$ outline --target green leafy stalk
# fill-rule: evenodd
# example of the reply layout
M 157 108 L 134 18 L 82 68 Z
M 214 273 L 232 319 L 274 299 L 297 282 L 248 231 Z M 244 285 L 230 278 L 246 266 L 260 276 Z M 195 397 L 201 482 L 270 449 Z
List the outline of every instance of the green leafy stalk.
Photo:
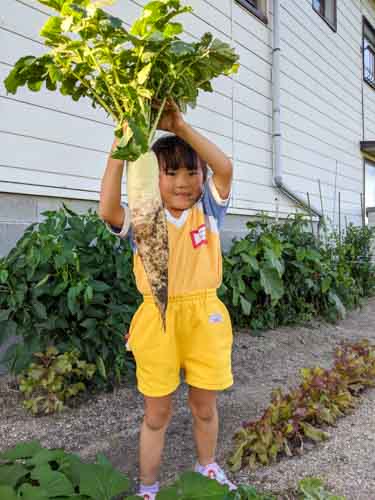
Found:
M 164 0 L 152 1 L 146 4 L 141 15 L 133 24 L 129 32 L 124 28 L 122 20 L 112 16 L 98 7 L 112 2 L 105 0 L 95 2 L 88 0 L 37 0 L 56 10 L 59 15 L 48 18 L 40 33 L 51 51 L 38 58 L 30 55 L 19 59 L 4 81 L 7 92 L 15 94 L 19 87 L 27 85 L 31 91 L 40 91 L 44 83 L 49 91 L 59 91 L 77 101 L 83 97 L 89 98 L 94 106 L 101 106 L 116 124 L 116 135 L 121 139 L 118 148 L 111 155 L 116 158 L 134 161 L 149 149 L 168 98 L 174 99 L 182 112 L 186 112 L 188 106 L 195 108 L 200 90 L 212 92 L 211 80 L 221 75 L 230 75 L 238 70 L 238 57 L 230 46 L 216 39 L 208 32 L 198 42 L 186 43 L 179 38 L 184 26 L 174 21 L 175 16 L 192 12 L 192 7 L 182 6 L 180 0 Z M 153 113 L 153 104 L 155 100 L 162 103 L 157 113 Z M 127 137 L 123 136 L 123 125 L 125 121 L 129 124 Z
M 78 81 L 79 79 L 83 85 L 94 95 L 96 100 L 100 103 L 104 110 L 107 111 L 108 115 L 112 117 L 115 121 L 117 117 L 115 115 L 108 105 L 106 104 L 104 100 L 101 99 L 100 95 L 96 94 L 87 84 L 84 79 L 82 79 L 77 75 L 73 72 L 74 77 L 75 75 Z
M 105 74 L 102 70 L 93 54 L 91 50 L 87 47 L 87 49 L 93 62 L 95 67 L 102 76 L 108 91 L 108 95 L 110 96 L 114 103 L 115 107 L 119 114 L 119 118 L 120 120 L 123 113 L 120 105 L 115 95 L 112 91 L 107 78 Z
M 158 124 L 163 112 L 167 101 L 167 97 L 165 97 L 162 102 L 159 109 L 155 122 L 151 129 L 149 141 L 149 148 L 153 140 L 157 127 Z

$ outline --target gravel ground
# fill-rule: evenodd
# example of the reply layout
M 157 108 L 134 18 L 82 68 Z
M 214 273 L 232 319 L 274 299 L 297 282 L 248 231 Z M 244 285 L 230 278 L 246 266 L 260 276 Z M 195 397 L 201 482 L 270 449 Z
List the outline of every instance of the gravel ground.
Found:
M 242 421 L 259 417 L 268 404 L 271 390 L 277 387 L 287 389 L 299 381 L 299 368 L 319 365 L 330 367 L 335 346 L 341 341 L 354 341 L 364 338 L 375 340 L 375 299 L 371 299 L 360 311 L 353 312 L 336 326 L 317 321 L 312 325 L 295 328 L 282 328 L 264 333 L 261 337 L 253 337 L 245 332 L 238 332 L 235 336 L 233 355 L 234 386 L 219 396 L 220 429 L 218 460 L 223 466 L 231 450 L 233 433 Z M 56 416 L 33 418 L 23 410 L 20 397 L 10 377 L 4 375 L 0 380 L 0 451 L 22 440 L 38 439 L 43 446 L 64 448 L 77 453 L 86 461 L 94 460 L 96 453 L 101 451 L 110 459 L 114 466 L 127 474 L 135 483 L 138 473 L 137 457 L 139 428 L 143 413 L 143 400 L 134 387 L 121 387 L 113 393 L 108 393 L 92 398 L 79 407 L 71 408 Z M 263 468 L 254 473 L 243 471 L 229 475 L 234 481 L 250 483 L 265 491 L 279 492 L 278 499 L 292 498 L 285 493 L 294 489 L 298 480 L 311 475 L 321 477 L 336 494 L 344 495 L 349 500 L 375 500 L 375 389 L 364 393 L 362 404 L 350 415 L 340 420 L 337 427 L 329 428 L 330 440 L 309 450 L 301 457 L 281 460 L 278 464 Z M 191 467 L 194 461 L 194 446 L 192 438 L 190 412 L 186 405 L 187 387 L 183 382 L 175 395 L 175 413 L 167 433 L 165 450 L 161 473 L 162 484 L 173 482 L 179 473 Z

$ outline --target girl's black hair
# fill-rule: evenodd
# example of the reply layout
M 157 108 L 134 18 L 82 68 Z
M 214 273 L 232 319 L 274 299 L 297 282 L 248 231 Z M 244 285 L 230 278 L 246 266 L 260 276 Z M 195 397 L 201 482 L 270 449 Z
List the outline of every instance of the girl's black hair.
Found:
M 204 182 L 206 181 L 207 175 L 207 163 L 202 160 L 197 153 L 187 142 L 175 135 L 167 135 L 160 138 L 153 144 L 152 149 L 156 155 L 160 166 L 164 169 L 166 173 L 178 170 L 181 166 L 185 166 L 190 171 L 197 171 L 200 164 L 202 169 Z

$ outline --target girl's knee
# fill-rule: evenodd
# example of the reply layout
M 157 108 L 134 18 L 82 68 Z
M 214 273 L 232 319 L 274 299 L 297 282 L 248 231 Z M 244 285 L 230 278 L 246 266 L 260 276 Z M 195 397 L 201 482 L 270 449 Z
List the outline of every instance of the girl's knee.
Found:
M 166 426 L 167 426 L 172 416 L 173 412 L 172 401 L 160 401 L 159 403 L 154 401 L 152 404 L 145 404 L 144 420 L 148 428 L 155 431 L 160 430 Z
M 206 402 L 200 401 L 194 401 L 193 399 L 189 399 L 189 404 L 193 417 L 202 420 L 207 421 L 211 421 L 215 416 L 217 412 L 216 402 L 210 401 Z

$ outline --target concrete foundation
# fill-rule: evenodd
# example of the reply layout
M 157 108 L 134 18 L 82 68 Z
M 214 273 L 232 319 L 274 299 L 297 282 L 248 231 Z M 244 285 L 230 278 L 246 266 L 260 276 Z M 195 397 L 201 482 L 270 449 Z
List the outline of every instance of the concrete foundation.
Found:
M 78 213 L 84 213 L 90 208 L 96 209 L 98 203 L 93 201 L 43 197 L 27 195 L 0 193 L 0 256 L 5 256 L 11 250 L 23 233 L 26 228 L 31 224 L 43 220 L 42 212 L 46 210 L 57 210 L 61 207 L 63 202 L 70 208 Z
M 32 223 L 43 220 L 42 212 L 46 210 L 56 210 L 62 207 L 63 202 L 74 211 L 78 213 L 84 213 L 90 208 L 97 209 L 99 202 L 91 201 L 24 195 L 0 193 L 0 256 L 6 256 L 14 246 L 25 230 Z M 241 238 L 247 233 L 246 222 L 251 219 L 249 216 L 228 214 L 225 219 L 221 234 L 222 244 L 223 250 L 226 251 L 231 247 L 233 237 Z

